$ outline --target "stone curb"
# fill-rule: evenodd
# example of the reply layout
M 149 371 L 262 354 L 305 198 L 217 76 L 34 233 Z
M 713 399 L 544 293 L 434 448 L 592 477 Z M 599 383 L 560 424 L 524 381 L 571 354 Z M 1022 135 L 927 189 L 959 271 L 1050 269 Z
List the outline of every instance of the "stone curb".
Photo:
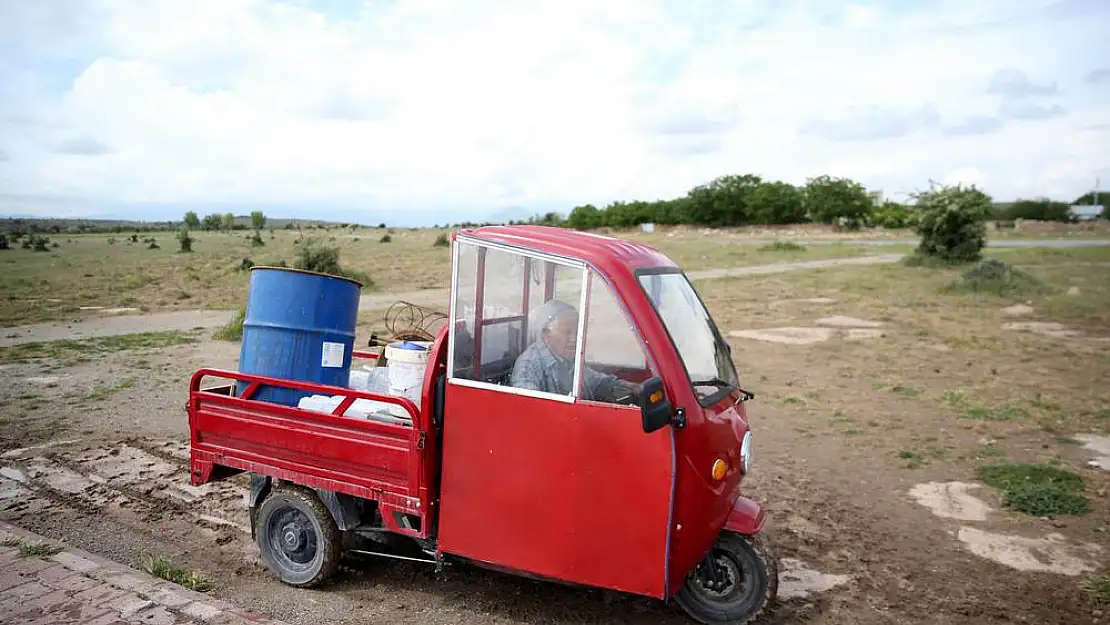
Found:
M 0 542 L 14 538 L 25 542 L 54 545 L 62 550 L 58 553 L 42 558 L 91 581 L 82 592 L 80 584 L 67 583 L 75 592 L 67 598 L 108 606 L 118 611 L 121 619 L 136 618 L 140 622 L 158 622 L 159 612 L 172 619 L 166 622 L 185 622 L 209 625 L 287 625 L 264 614 L 242 609 L 229 603 L 186 588 L 54 540 L 48 539 L 0 520 Z M 111 600 L 105 602 L 105 592 L 112 594 Z M 103 589 L 98 593 L 93 586 Z

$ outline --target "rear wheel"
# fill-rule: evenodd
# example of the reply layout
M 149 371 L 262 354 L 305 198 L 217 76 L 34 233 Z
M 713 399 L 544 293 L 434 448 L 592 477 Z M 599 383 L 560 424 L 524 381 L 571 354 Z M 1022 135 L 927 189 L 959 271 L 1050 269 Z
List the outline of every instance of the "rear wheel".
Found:
M 724 530 L 706 557 L 688 576 L 676 598 L 678 603 L 691 617 L 707 625 L 743 625 L 753 622 L 776 596 L 778 584 L 777 562 L 769 544 L 761 535 L 743 536 Z
M 313 587 L 326 581 L 337 569 L 342 553 L 341 534 L 327 509 L 312 490 L 298 486 L 284 485 L 275 489 L 262 504 L 256 517 L 256 534 L 263 561 L 286 584 L 298 587 Z

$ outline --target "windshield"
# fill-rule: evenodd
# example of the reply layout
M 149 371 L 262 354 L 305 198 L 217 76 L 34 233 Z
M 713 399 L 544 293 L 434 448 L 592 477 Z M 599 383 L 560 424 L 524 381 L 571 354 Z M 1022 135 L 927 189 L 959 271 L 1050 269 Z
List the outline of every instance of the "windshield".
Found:
M 681 273 L 647 274 L 639 276 L 640 284 L 660 316 L 678 351 L 697 394 L 703 398 L 714 395 L 723 390 L 738 387 L 738 377 L 728 348 L 717 330 L 716 326 L 685 275 Z

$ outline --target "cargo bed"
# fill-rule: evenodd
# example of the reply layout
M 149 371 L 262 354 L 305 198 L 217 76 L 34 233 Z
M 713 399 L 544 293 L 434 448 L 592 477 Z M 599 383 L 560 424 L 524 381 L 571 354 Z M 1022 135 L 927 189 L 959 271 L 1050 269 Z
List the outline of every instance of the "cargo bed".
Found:
M 428 420 L 414 402 L 404 397 L 369 393 L 354 389 L 247 374 L 228 370 L 207 368 L 196 371 L 191 380 L 188 408 L 191 440 L 191 483 L 196 486 L 244 471 L 376 502 L 386 522 L 397 514 L 423 519 L 429 506 L 422 462 Z M 261 386 L 272 386 L 344 398 L 331 414 L 252 399 Z M 396 405 L 411 417 L 411 424 L 379 422 L 370 419 L 342 416 L 357 398 Z M 202 383 L 211 377 L 247 383 L 243 392 L 236 395 L 236 384 L 203 388 Z M 399 529 L 399 533 L 424 536 L 427 524 L 419 522 L 414 530 Z

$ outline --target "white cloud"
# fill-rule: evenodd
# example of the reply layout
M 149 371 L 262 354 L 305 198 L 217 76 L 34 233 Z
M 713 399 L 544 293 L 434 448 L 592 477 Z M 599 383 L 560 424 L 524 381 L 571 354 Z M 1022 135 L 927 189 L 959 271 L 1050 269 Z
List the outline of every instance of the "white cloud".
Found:
M 1047 194 L 1069 199 L 1086 191 L 1097 173 L 1109 175 L 1107 88 L 1097 60 L 1110 58 L 1100 27 L 1110 15 L 1110 5 L 1086 0 L 963 3 L 947 0 L 836 5 L 811 0 L 748 0 L 726 4 L 710 0 L 537 1 L 370 0 L 329 14 L 309 0 L 279 2 L 258 0 L 66 0 L 55 3 L 0 3 L 0 77 L 0 202 L 27 210 L 76 205 L 148 211 L 151 204 L 279 205 L 288 210 L 328 211 L 369 221 L 405 213 L 415 222 L 485 216 L 509 206 L 565 210 L 578 203 L 674 196 L 719 174 L 752 172 L 797 183 L 821 173 L 849 175 L 890 195 L 925 187 L 929 180 L 972 180 L 1000 198 Z

